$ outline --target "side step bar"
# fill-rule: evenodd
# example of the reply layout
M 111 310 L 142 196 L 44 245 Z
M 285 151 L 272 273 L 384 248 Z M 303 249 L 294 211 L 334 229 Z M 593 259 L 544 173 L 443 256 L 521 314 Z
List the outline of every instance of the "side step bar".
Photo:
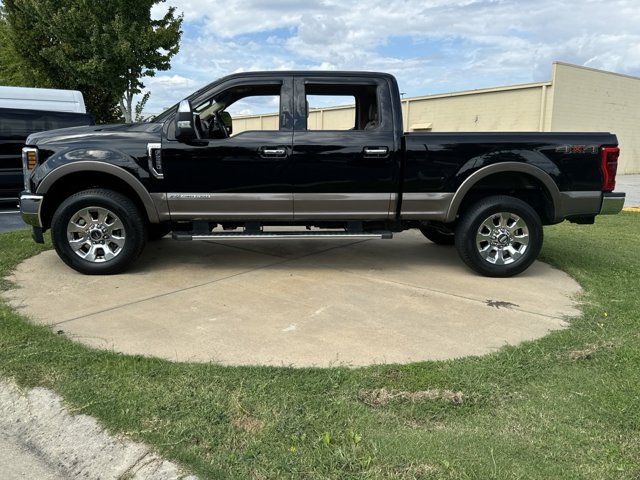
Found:
M 227 232 L 203 234 L 175 232 L 171 235 L 174 240 L 185 241 L 222 241 L 245 240 L 270 240 L 293 239 L 297 240 L 320 239 L 390 239 L 394 236 L 391 231 L 350 233 L 341 231 L 317 232 L 258 232 L 254 233 L 238 232 Z

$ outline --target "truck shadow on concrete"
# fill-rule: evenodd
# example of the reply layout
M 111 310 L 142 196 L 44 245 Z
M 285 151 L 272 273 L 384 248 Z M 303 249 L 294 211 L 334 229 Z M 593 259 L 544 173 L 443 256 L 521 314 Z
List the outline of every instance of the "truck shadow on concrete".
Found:
M 130 272 L 149 273 L 191 264 L 196 264 L 200 267 L 215 269 L 243 266 L 259 268 L 300 269 L 319 268 L 364 270 L 417 268 L 426 269 L 448 268 L 467 272 L 471 275 L 476 275 L 463 264 L 453 246 L 438 246 L 426 240 L 362 240 L 358 241 L 286 240 L 215 242 L 211 241 L 199 242 L 181 242 L 164 239 L 149 244 Z

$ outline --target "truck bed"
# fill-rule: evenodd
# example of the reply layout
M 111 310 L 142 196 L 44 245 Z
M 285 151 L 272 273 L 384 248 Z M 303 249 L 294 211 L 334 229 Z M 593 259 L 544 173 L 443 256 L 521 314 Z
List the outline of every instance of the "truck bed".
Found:
M 599 191 L 601 187 L 600 147 L 617 145 L 617 139 L 614 134 L 603 132 L 591 133 L 573 132 L 434 132 L 411 132 L 405 134 L 406 151 L 405 156 L 404 191 L 431 191 L 454 192 L 467 177 L 480 168 L 497 162 L 522 162 L 538 167 L 548 173 L 557 183 L 560 191 Z M 573 147 L 583 147 L 581 152 Z

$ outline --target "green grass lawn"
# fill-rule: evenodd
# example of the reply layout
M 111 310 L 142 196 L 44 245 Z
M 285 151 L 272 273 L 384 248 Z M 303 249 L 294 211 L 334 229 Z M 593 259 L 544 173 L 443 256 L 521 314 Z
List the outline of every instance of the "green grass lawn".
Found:
M 596 226 L 561 225 L 547 228 L 543 258 L 574 276 L 585 288 L 583 315 L 570 328 L 517 347 L 507 347 L 492 355 L 449 361 L 353 369 L 300 369 L 256 367 L 224 367 L 211 364 L 184 364 L 96 351 L 74 343 L 42 327 L 31 325 L 4 304 L 0 304 L 0 376 L 16 379 L 23 387 L 42 385 L 59 392 L 76 411 L 97 417 L 110 431 L 121 432 L 155 446 L 161 454 L 180 463 L 203 478 L 359 478 L 478 478 L 604 479 L 640 477 L 640 215 L 627 213 L 597 220 Z M 41 251 L 24 231 L 0 236 L 0 277 L 7 275 L 18 262 Z

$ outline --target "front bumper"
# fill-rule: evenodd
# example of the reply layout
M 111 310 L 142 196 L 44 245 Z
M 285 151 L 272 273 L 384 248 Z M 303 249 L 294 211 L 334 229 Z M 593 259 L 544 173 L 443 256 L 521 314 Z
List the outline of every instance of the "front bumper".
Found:
M 600 211 L 600 215 L 608 215 L 617 214 L 621 212 L 624 206 L 626 194 L 622 192 L 613 192 L 609 193 L 604 193 L 603 195 L 601 207 Z
M 28 192 L 22 192 L 20 196 L 20 210 L 23 221 L 28 225 L 33 227 L 42 228 L 41 209 L 43 201 L 43 196 L 32 194 Z

